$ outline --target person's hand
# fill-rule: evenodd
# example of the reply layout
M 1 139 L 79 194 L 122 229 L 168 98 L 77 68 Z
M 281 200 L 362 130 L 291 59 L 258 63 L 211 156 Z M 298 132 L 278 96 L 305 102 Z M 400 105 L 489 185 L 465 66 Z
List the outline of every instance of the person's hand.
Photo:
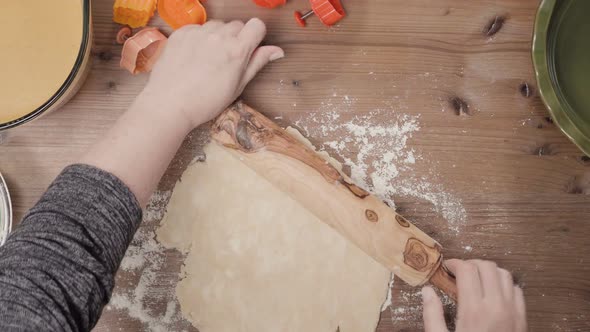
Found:
M 463 261 L 459 260 L 447 260 L 446 265 L 456 276 L 458 291 L 458 309 L 456 327 L 456 332 L 494 332 L 498 331 L 507 332 L 520 332 L 527 331 L 526 313 L 523 293 L 520 287 L 514 285 L 512 275 L 507 271 L 498 267 L 494 262 L 478 260 Z M 430 287 L 424 287 L 422 291 L 423 299 L 423 318 L 426 332 L 448 332 L 443 313 L 443 306 L 435 291 Z
M 238 21 L 224 23 L 217 21 L 210 21 L 201 26 L 191 25 L 183 27 L 171 35 L 160 58 L 154 67 L 148 83 L 141 97 L 148 100 L 147 104 L 154 105 L 158 112 L 163 112 L 170 116 L 179 116 L 180 121 L 188 121 L 193 128 L 212 119 L 228 106 L 240 95 L 244 88 L 268 62 L 284 57 L 284 51 L 276 46 L 259 46 L 266 33 L 265 23 L 255 18 L 245 23 Z

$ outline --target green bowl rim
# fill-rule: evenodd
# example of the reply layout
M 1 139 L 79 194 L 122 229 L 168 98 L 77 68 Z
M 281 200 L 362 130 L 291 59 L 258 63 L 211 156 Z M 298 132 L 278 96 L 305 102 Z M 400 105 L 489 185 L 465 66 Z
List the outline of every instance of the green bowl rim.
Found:
M 543 0 L 540 5 L 536 16 L 533 36 L 532 49 L 532 58 L 539 90 L 542 99 L 554 121 L 565 135 L 587 155 L 590 156 L 590 139 L 586 136 L 569 116 L 560 101 L 551 78 L 550 70 L 548 61 L 547 42 L 549 29 L 554 10 L 558 0 Z

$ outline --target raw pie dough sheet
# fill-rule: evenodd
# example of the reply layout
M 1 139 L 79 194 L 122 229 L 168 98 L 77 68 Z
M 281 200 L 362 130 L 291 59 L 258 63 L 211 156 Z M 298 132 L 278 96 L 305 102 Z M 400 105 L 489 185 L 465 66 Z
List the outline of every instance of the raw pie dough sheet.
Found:
M 341 332 L 370 332 L 375 330 L 379 318 L 381 305 L 386 297 L 390 272 L 318 219 L 299 204 L 249 168 L 228 150 L 211 142 L 205 149 L 206 161 L 190 165 L 176 186 L 160 229 L 157 233 L 158 239 L 164 246 L 188 253 L 176 291 L 183 315 L 201 332 L 245 331 L 250 332 L 282 331 L 311 332 L 335 332 L 339 326 Z

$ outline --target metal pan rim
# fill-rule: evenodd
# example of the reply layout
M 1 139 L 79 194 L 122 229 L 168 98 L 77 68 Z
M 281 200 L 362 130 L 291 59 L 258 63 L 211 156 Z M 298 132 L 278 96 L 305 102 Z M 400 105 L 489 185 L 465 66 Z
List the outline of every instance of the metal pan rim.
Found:
M 10 196 L 6 183 L 1 173 L 0 174 L 0 246 L 4 244 L 11 230 L 12 222 L 12 208 Z

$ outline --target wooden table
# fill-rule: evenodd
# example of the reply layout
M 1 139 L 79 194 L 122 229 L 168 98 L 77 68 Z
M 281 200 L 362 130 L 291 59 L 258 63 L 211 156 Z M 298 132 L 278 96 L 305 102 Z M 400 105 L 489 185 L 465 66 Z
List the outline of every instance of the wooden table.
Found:
M 299 28 L 292 19 L 292 10 L 307 8 L 307 1 L 291 0 L 283 9 L 263 10 L 246 0 L 217 0 L 207 2 L 210 17 L 225 20 L 260 16 L 268 25 L 267 42 L 282 46 L 288 56 L 264 70 L 246 90 L 243 97 L 249 104 L 285 125 L 304 119 L 309 112 L 321 112 L 326 99 L 336 93 L 355 98 L 354 106 L 340 110 L 347 117 L 365 114 L 389 101 L 392 112 L 419 115 L 420 129 L 407 144 L 423 157 L 412 170 L 416 176 L 438 174 L 438 183 L 460 200 L 466 211 L 467 221 L 458 234 L 448 231 L 448 226 L 428 202 L 412 197 L 394 197 L 398 209 L 444 245 L 447 257 L 491 259 L 513 272 L 526 294 L 531 331 L 581 331 L 590 329 L 590 286 L 587 263 L 590 249 L 587 239 L 590 234 L 590 161 L 552 124 L 537 92 L 530 56 L 532 28 L 538 0 L 461 1 L 457 0 L 344 0 L 349 16 L 335 28 L 327 29 L 312 18 L 307 29 Z M 94 61 L 90 76 L 80 93 L 60 111 L 10 132 L 9 141 L 0 147 L 0 166 L 12 193 L 16 220 L 20 219 L 64 166 L 75 161 L 90 144 L 101 137 L 133 100 L 146 81 L 146 76 L 132 76 L 118 67 L 120 48 L 114 41 L 118 27 L 111 20 L 112 1 L 95 0 L 93 9 L 95 34 Z M 378 331 L 414 331 L 422 328 L 419 292 L 396 280 L 393 289 L 394 309 L 383 312 Z M 149 291 L 155 294 L 152 305 L 163 313 L 170 298 L 182 258 L 177 252 L 165 251 L 165 263 Z M 161 184 L 161 190 L 170 190 L 190 160 L 197 154 L 205 135 L 197 130 L 186 142 Z M 124 311 L 108 310 L 96 330 L 145 330 L 155 326 L 143 324 Z M 135 289 L 140 273 L 120 274 L 117 280 L 119 289 Z M 151 233 L 161 215 L 153 216 L 143 227 Z M 311 138 L 315 144 L 340 138 L 327 136 Z M 177 326 L 187 328 L 186 322 L 176 322 Z

